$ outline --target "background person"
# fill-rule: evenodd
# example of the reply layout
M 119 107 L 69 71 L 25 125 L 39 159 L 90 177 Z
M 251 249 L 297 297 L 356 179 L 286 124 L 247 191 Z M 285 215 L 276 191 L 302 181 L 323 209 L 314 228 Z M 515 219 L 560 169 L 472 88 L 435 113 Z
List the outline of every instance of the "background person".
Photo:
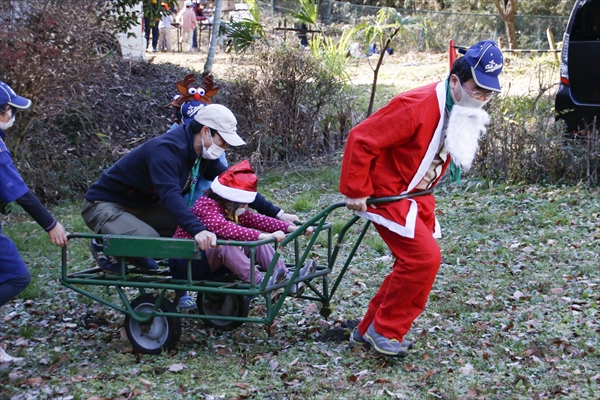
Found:
M 441 255 L 435 238 L 442 236 L 435 215 L 435 199 L 433 195 L 425 195 L 390 203 L 367 207 L 366 200 L 370 197 L 384 197 L 421 191 L 435 187 L 452 158 L 456 165 L 465 170 L 469 169 L 475 157 L 480 135 L 485 132 L 489 117 L 482 107 L 501 89 L 498 78 L 503 66 L 503 54 L 492 40 L 477 43 L 467 50 L 465 56 L 456 60 L 446 80 L 401 93 L 382 108 L 351 130 L 345 148 L 340 179 L 340 192 L 346 196 L 346 206 L 362 217 L 371 221 L 390 249 L 395 259 L 391 273 L 384 280 L 378 292 L 370 301 L 367 312 L 349 340 L 355 344 L 370 344 L 379 354 L 403 357 L 413 344 L 404 338 L 417 316 L 423 311 L 440 265 Z
M 186 41 L 188 44 L 188 52 L 191 52 L 193 48 L 193 34 L 196 27 L 196 15 L 193 9 L 193 4 L 190 0 L 185 3 L 185 8 L 178 16 L 178 21 L 181 25 L 182 33 L 180 40 L 180 44 Z
M 17 109 L 27 109 L 32 105 L 30 100 L 19 96 L 5 83 L 0 80 L 0 199 L 6 203 L 16 202 L 47 232 L 52 243 L 59 246 L 67 246 L 66 232 L 63 226 L 55 220 L 31 190 L 26 185 L 14 165 L 10 154 L 3 140 L 6 136 L 4 131 L 13 125 Z M 30 274 L 13 241 L 2 234 L 2 227 L 0 223 L 0 306 L 4 305 L 15 297 L 27 287 L 31 280 Z M 0 345 L 0 363 L 16 361 L 21 360 L 5 353 L 4 349 Z
M 164 2 L 160 4 L 164 7 L 167 14 L 163 15 L 162 16 L 158 26 L 160 33 L 158 43 L 158 50 L 163 51 L 171 51 L 171 25 L 173 21 L 173 17 L 171 14 L 168 4 Z

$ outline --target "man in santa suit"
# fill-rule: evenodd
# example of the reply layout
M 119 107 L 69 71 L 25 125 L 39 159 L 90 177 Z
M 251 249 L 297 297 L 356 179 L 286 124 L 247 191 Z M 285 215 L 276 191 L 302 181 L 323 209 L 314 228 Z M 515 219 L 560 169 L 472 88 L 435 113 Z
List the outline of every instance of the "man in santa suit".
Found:
M 502 52 L 492 40 L 486 40 L 471 46 L 454 64 L 446 80 L 401 93 L 382 108 L 351 130 L 345 148 L 340 179 L 340 192 L 346 196 L 346 206 L 360 216 L 373 222 L 379 234 L 389 247 L 395 259 L 391 273 L 386 276 L 377 294 L 371 299 L 367 312 L 349 340 L 354 344 L 371 345 L 376 352 L 388 356 L 403 357 L 413 344 L 404 337 L 419 314 L 423 311 L 441 261 L 440 249 L 435 239 L 441 237 L 439 225 L 435 217 L 435 197 L 430 194 L 390 203 L 366 206 L 367 199 L 417 192 L 432 188 L 437 184 L 451 160 L 464 171 L 469 169 L 475 157 L 480 137 L 485 131 L 490 118 L 482 108 L 501 89 L 498 78 L 503 66 Z

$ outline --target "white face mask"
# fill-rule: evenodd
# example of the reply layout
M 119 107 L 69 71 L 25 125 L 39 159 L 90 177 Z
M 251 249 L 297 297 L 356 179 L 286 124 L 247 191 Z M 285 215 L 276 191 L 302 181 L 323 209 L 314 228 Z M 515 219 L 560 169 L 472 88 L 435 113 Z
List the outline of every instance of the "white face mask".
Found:
M 455 92 L 451 91 L 451 95 L 454 103 L 463 107 L 470 108 L 481 108 L 492 99 L 489 99 L 482 101 L 471 96 L 467 92 L 459 81 L 459 86 L 461 93 L 461 102 L 457 101 L 454 97 L 454 93 Z
M 11 111 L 11 117 L 9 121 L 7 122 L 0 122 L 0 129 L 5 130 L 13 126 L 13 125 L 15 121 L 15 113 Z
M 209 131 L 209 135 L 211 142 L 211 146 L 207 149 L 206 149 L 203 144 L 202 149 L 202 158 L 206 159 L 213 160 L 217 159 L 224 153 L 225 149 L 215 144 L 212 139 L 212 136 Z
M 246 210 L 245 206 L 240 208 L 236 209 L 235 214 L 236 217 L 238 217 L 242 215 Z

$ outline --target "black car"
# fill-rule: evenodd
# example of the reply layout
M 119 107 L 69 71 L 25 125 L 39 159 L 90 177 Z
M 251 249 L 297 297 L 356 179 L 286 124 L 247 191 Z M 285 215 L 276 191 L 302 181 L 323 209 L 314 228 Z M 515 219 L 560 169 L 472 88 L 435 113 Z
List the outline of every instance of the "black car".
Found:
M 565 121 L 569 135 L 585 135 L 590 131 L 596 117 L 596 129 L 600 128 L 600 0 L 577 0 L 571 13 L 566 31 L 564 35 L 560 69 L 560 84 L 555 100 L 556 119 Z

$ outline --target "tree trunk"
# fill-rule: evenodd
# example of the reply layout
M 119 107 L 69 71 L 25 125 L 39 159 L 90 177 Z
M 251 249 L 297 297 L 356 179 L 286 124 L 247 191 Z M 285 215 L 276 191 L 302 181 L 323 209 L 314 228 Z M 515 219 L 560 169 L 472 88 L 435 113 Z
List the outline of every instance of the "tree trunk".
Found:
M 506 31 L 510 49 L 518 49 L 514 18 L 516 11 L 518 7 L 518 0 L 503 0 L 501 5 L 501 0 L 492 0 L 500 16 L 505 23 Z
M 210 44 L 207 56 L 207 59 L 204 68 L 203 75 L 209 75 L 212 70 L 216 50 L 220 27 L 221 17 L 221 13 L 223 0 L 216 0 L 215 8 L 213 16 L 212 35 L 211 34 Z M 199 30 L 202 27 L 198 27 Z
M 367 117 L 371 115 L 373 107 L 377 81 L 378 75 L 379 70 L 382 64 L 385 53 L 393 38 L 399 30 L 399 27 L 391 36 L 387 41 L 380 51 L 380 55 L 375 69 L 374 70 L 374 76 L 372 84 L 371 93 L 368 110 L 367 113 Z

